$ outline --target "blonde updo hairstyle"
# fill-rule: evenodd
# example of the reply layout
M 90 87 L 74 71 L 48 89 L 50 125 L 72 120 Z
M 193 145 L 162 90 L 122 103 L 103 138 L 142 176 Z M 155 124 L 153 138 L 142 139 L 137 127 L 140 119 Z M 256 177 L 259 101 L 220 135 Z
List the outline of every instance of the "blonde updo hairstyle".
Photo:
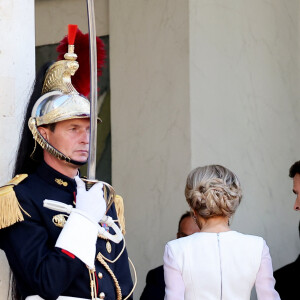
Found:
M 185 197 L 190 207 L 200 216 L 206 219 L 216 216 L 232 217 L 241 201 L 242 196 L 242 192 L 238 178 L 231 170 L 219 165 L 209 165 L 207 166 L 196 168 L 190 172 L 187 178 L 185 190 Z

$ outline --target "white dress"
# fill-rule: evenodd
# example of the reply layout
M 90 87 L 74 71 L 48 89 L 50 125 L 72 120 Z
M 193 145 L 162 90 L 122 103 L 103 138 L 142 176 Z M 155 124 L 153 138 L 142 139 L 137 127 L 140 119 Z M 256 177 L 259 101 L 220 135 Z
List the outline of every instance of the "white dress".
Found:
M 165 246 L 164 263 L 164 269 L 166 288 L 165 300 L 249 300 L 252 288 L 255 284 L 258 300 L 276 300 L 281 299 L 274 288 L 275 281 L 273 277 L 272 263 L 268 248 L 264 240 L 260 237 L 249 235 L 245 235 L 235 231 L 227 231 L 229 232 L 211 233 L 200 232 L 187 237 L 178 239 L 170 242 Z

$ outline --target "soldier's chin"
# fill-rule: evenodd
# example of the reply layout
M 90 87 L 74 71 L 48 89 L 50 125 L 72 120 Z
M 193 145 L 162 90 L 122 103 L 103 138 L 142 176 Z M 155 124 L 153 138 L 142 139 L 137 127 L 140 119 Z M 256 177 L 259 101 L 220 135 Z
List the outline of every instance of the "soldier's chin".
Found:
M 88 155 L 89 157 L 88 153 L 84 152 L 86 153 L 76 153 L 70 156 L 71 158 L 72 159 L 76 161 L 82 162 L 86 162 L 88 159 Z

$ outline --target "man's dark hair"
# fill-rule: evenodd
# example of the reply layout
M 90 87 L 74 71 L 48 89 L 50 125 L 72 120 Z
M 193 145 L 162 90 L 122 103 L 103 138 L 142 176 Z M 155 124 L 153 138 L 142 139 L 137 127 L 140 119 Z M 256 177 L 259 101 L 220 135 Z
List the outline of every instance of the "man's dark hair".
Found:
M 188 217 L 192 217 L 193 216 L 191 211 L 186 211 L 180 218 L 178 225 L 178 234 L 180 231 L 180 225 L 183 220 L 184 219 Z
M 290 168 L 289 171 L 289 177 L 294 178 L 294 177 L 296 174 L 300 174 L 300 161 L 295 162 Z

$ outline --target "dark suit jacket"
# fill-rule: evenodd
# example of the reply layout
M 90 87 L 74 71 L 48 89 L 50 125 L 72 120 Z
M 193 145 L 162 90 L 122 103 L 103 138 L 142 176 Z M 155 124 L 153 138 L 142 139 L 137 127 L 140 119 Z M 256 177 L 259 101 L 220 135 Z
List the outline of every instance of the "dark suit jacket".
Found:
M 165 293 L 165 289 L 164 274 L 163 266 L 160 266 L 156 268 L 149 271 L 146 278 L 146 285 L 140 298 L 140 300 L 154 300 L 152 299 L 159 300 L 164 300 Z
M 279 269 L 274 272 L 274 277 L 276 281 L 275 288 L 278 292 L 281 298 L 281 300 L 292 300 L 299 299 L 300 297 L 299 285 L 300 283 L 300 255 L 299 255 L 296 261 L 283 267 Z

